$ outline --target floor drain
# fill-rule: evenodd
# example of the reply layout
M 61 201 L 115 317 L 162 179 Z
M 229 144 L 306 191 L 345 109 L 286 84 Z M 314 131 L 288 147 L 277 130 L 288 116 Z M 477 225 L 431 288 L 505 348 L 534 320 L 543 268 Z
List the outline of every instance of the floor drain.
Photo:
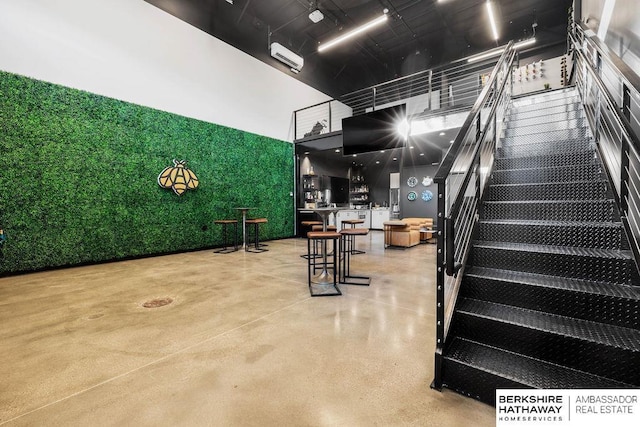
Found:
M 173 302 L 173 298 L 163 298 L 161 299 L 154 299 L 146 302 L 142 304 L 143 307 L 148 308 L 156 308 L 164 306 L 169 304 Z

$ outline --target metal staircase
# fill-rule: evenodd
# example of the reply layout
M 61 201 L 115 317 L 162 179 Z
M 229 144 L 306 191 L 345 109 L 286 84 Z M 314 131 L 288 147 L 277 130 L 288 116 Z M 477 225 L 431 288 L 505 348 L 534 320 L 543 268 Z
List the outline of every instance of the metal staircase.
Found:
M 640 387 L 640 281 L 611 185 L 604 170 L 576 90 L 572 88 L 514 99 L 506 114 L 506 126 L 496 148 L 492 172 L 479 207 L 479 216 L 464 269 L 441 357 L 441 385 L 490 404 L 495 404 L 495 390 L 499 388 L 617 388 Z

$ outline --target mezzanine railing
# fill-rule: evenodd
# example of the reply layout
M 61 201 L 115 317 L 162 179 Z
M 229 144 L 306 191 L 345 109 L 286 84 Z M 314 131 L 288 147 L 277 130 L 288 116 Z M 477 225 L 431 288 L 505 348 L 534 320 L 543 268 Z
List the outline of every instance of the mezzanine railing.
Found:
M 407 113 L 410 118 L 426 117 L 435 114 L 446 114 L 469 110 L 485 85 L 496 60 L 490 58 L 483 61 L 473 62 L 459 61 L 416 73 L 344 95 L 339 98 L 294 111 L 294 139 L 297 140 L 342 130 L 341 123 L 343 118 L 403 103 L 407 103 Z

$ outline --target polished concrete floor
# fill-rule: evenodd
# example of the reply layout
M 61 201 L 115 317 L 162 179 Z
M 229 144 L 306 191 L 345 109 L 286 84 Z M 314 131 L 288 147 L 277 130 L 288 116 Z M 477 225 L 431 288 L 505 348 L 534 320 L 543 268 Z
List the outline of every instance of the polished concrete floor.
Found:
M 405 250 L 383 249 L 382 232 L 373 232 L 357 244 L 368 253 L 353 257 L 353 272 L 365 272 L 372 277 L 371 287 L 341 286 L 343 296 L 310 298 L 306 281 L 306 261 L 299 256 L 307 250 L 305 239 L 289 239 L 269 242 L 269 252 L 214 254 L 211 250 L 0 278 L 0 425 L 23 426 L 385 426 L 494 426 L 494 408 L 448 391 L 438 392 L 428 388 L 433 376 L 435 285 L 435 245 L 421 245 Z M 174 302 L 158 308 L 144 308 L 144 302 L 169 298 Z

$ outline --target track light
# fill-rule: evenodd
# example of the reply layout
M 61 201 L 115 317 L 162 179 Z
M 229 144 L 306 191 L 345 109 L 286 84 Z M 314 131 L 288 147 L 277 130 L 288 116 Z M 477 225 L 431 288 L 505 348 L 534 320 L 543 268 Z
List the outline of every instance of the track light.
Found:
M 384 14 L 381 16 L 367 23 L 362 25 L 351 31 L 328 42 L 318 46 L 318 52 L 321 52 L 330 48 L 340 43 L 366 31 L 382 23 L 387 21 L 388 17 L 387 12 L 389 11 L 385 8 Z

